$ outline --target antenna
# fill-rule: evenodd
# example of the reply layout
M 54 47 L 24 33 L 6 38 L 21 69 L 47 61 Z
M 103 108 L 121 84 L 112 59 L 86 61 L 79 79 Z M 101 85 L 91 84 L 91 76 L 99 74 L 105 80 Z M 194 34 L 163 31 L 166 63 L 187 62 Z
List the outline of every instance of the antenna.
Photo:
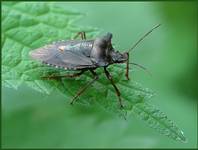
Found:
M 143 66 L 139 64 L 135 63 L 128 63 L 134 65 L 142 69 L 146 72 L 151 76 L 153 75 Z
M 154 30 L 160 26 L 162 24 L 159 24 L 155 26 L 143 36 L 134 44 L 132 48 L 130 48 L 128 52 L 129 52 L 135 48 L 142 40 L 146 37 Z

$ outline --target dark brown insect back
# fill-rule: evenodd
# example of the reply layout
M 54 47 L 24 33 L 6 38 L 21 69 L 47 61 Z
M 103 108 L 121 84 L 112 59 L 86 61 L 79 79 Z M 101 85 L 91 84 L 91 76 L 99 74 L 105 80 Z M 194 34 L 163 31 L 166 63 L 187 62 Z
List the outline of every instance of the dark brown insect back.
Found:
M 68 75 L 43 77 L 41 78 L 48 79 L 55 79 L 65 77 L 77 77 L 81 75 L 86 71 L 90 71 L 93 74 L 94 78 L 78 91 L 76 95 L 72 98 L 71 104 L 92 84 L 98 79 L 98 75 L 94 70 L 100 67 L 104 67 L 104 72 L 106 76 L 110 81 L 114 88 L 118 97 L 120 107 L 122 108 L 123 106 L 121 99 L 121 95 L 119 90 L 115 84 L 112 77 L 108 71 L 107 68 L 109 65 L 117 63 L 126 63 L 126 71 L 125 75 L 128 80 L 129 78 L 128 72 L 129 70 L 129 64 L 136 65 L 144 69 L 143 67 L 135 63 L 129 63 L 129 52 L 133 49 L 150 33 L 156 28 L 161 25 L 157 25 L 148 32 L 139 40 L 134 45 L 129 51 L 122 53 L 114 49 L 111 42 L 112 34 L 108 33 L 105 35 L 92 40 L 86 40 L 85 32 L 79 32 L 75 38 L 80 35 L 83 40 L 77 40 L 59 41 L 52 44 L 47 45 L 30 52 L 30 56 L 34 59 L 56 68 L 60 68 L 68 70 L 76 70 L 80 72 Z

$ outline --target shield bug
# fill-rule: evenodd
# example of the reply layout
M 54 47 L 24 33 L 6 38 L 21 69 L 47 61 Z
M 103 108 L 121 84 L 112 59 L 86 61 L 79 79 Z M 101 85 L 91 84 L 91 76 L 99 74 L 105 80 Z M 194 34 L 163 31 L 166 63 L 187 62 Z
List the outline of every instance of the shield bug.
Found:
M 99 78 L 95 70 L 100 67 L 104 67 L 104 72 L 106 76 L 111 83 L 115 90 L 116 94 L 118 98 L 121 109 L 123 106 L 121 99 L 121 95 L 119 90 L 115 84 L 111 75 L 106 68 L 110 65 L 118 63 L 126 63 L 126 71 L 125 76 L 129 81 L 129 64 L 135 65 L 145 69 L 145 68 L 135 63 L 129 63 L 129 52 L 133 49 L 149 34 L 155 29 L 161 25 L 159 24 L 154 27 L 137 41 L 127 52 L 122 53 L 114 49 L 111 42 L 112 34 L 110 33 L 98 38 L 90 40 L 86 40 L 85 32 L 80 32 L 75 36 L 74 40 L 61 41 L 55 42 L 52 44 L 47 45 L 30 52 L 30 56 L 35 59 L 53 67 L 58 68 L 62 68 L 68 70 L 75 70 L 79 72 L 68 75 L 68 74 L 61 76 L 56 76 L 42 77 L 48 79 L 54 79 L 66 77 L 77 77 L 81 75 L 86 71 L 90 71 L 93 74 L 94 78 L 78 91 L 76 95 L 72 98 L 71 104 L 92 84 Z M 76 40 L 77 36 L 81 36 L 81 40 Z

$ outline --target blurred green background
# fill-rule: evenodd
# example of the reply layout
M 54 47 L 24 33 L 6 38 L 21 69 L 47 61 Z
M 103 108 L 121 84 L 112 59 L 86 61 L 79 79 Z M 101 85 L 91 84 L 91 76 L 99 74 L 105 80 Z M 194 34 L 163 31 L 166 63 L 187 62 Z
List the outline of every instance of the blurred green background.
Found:
M 17 90 L 6 88 L 2 88 L 2 147 L 7 148 L 86 148 L 90 147 L 95 148 L 193 148 L 197 147 L 197 89 L 197 27 L 197 9 L 195 2 L 67 2 L 53 3 L 67 9 L 85 13 L 87 15 L 75 22 L 81 26 L 87 26 L 96 27 L 102 30 L 102 33 L 109 32 L 113 33 L 113 42 L 116 48 L 122 51 L 126 50 L 146 32 L 159 22 L 163 25 L 155 31 L 140 44 L 130 55 L 132 61 L 142 64 L 152 72 L 152 77 L 138 69 L 134 69 L 132 79 L 155 91 L 156 95 L 149 101 L 167 114 L 169 118 L 175 122 L 183 131 L 188 140 L 187 143 L 181 143 L 168 138 L 147 127 L 141 120 L 132 117 L 126 121 L 116 116 L 103 111 L 103 109 L 95 107 L 87 107 L 76 105 L 73 107 L 66 106 L 64 97 L 55 92 L 49 96 L 37 92 L 23 85 Z

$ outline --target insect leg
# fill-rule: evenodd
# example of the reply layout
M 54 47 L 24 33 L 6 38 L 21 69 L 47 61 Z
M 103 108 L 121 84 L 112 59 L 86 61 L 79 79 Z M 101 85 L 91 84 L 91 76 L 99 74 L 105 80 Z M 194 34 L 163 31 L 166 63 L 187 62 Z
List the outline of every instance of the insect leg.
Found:
M 129 53 L 127 53 L 128 57 L 127 61 L 126 62 L 126 71 L 125 75 L 128 81 L 129 79 Z
M 94 75 L 94 79 L 93 79 L 86 84 L 85 86 L 80 88 L 80 89 L 77 93 L 73 98 L 70 104 L 73 104 L 74 102 L 86 89 L 98 79 L 98 75 L 92 70 L 90 70 L 93 75 Z
M 105 66 L 104 69 L 105 74 L 110 81 L 114 88 L 116 92 L 116 96 L 117 95 L 119 100 L 120 108 L 124 108 L 123 107 L 122 101 L 120 96 L 121 95 L 119 90 L 115 84 L 112 77 L 108 71 L 107 70 Z
M 78 32 L 74 38 L 72 39 L 76 39 L 79 35 L 83 41 L 84 39 L 85 41 L 86 37 L 85 32 L 83 30 L 82 32 Z
M 57 76 L 56 75 L 54 76 L 47 76 L 41 78 L 43 79 L 45 79 L 52 80 L 50 79 L 54 80 L 52 79 L 66 78 L 73 78 L 78 77 L 83 74 L 86 70 L 81 70 L 80 72 L 72 74 L 69 74 Z
M 84 39 L 86 40 L 86 34 L 87 33 L 83 32 Z

